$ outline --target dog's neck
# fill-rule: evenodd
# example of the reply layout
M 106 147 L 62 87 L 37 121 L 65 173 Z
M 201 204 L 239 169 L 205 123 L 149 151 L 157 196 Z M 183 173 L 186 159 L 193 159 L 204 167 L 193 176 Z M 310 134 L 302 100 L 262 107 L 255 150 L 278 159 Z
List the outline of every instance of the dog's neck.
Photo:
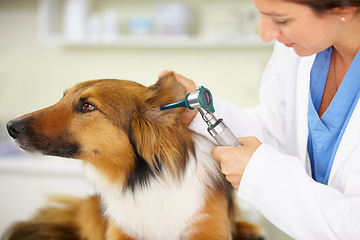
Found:
M 109 216 L 112 221 L 126 232 L 140 239 L 180 239 L 188 226 L 190 217 L 202 209 L 205 200 L 205 193 L 208 188 L 214 188 L 217 183 L 223 180 L 213 178 L 218 175 L 219 167 L 210 155 L 212 144 L 200 136 L 202 144 L 196 144 L 196 159 L 191 155 L 185 170 L 180 178 L 176 177 L 169 171 L 165 168 L 161 169 L 161 174 L 151 177 L 146 185 L 137 185 L 134 189 L 127 188 L 123 188 L 121 183 L 117 183 L 107 180 L 109 179 L 91 165 L 86 163 L 85 169 L 88 178 L 94 185 L 97 191 L 101 197 L 105 215 Z M 163 228 L 163 232 L 158 230 Z

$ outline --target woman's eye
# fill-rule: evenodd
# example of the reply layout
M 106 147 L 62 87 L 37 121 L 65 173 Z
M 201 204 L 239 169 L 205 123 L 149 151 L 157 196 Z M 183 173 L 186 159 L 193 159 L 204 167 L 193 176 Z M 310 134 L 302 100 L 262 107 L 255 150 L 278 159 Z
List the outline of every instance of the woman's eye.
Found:
M 284 25 L 289 21 L 285 20 L 277 19 L 273 19 L 274 22 L 279 25 Z
M 86 112 L 90 112 L 96 110 L 96 107 L 93 105 L 89 103 L 82 103 L 82 105 L 80 107 L 80 111 L 85 113 Z

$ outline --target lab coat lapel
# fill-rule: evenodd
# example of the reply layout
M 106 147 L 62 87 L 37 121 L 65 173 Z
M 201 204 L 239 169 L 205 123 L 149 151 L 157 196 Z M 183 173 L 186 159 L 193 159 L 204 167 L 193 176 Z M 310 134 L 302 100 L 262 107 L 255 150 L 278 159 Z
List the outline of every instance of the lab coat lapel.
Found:
M 311 176 L 311 170 L 309 158 L 307 152 L 308 128 L 307 116 L 310 79 L 310 73 L 316 54 L 311 56 L 302 58 L 298 69 L 297 80 L 297 127 L 298 131 L 297 136 L 299 156 L 305 167 L 309 175 Z M 330 184 L 335 174 L 346 160 L 359 142 L 360 142 L 360 128 L 358 123 L 360 122 L 360 101 L 359 99 L 353 113 L 340 143 L 334 160 L 329 178 L 328 184 Z
M 337 170 L 339 170 L 340 166 L 345 162 L 348 157 L 349 159 L 349 154 L 353 151 L 355 146 L 359 143 L 360 139 L 360 130 L 359 126 L 360 118 L 360 106 L 359 99 L 353 112 L 346 129 L 342 138 L 335 156 L 330 174 L 328 183 L 330 184 Z
M 351 158 L 351 152 L 354 151 L 356 144 L 358 144 L 360 139 L 360 130 L 359 126 L 360 118 L 360 104 L 358 99 L 355 108 L 351 115 L 351 117 L 347 125 L 344 133 L 341 140 L 333 162 L 333 163 L 329 178 L 329 184 L 330 184 L 339 168 L 349 159 Z M 357 66 L 360 61 L 360 50 L 359 49 L 347 73 L 350 75 L 349 78 L 353 78 L 353 81 L 358 81 L 358 77 L 360 76 L 360 71 L 358 66 Z
M 308 126 L 307 116 L 308 106 L 308 102 L 310 79 L 310 75 L 311 69 L 315 58 L 315 54 L 311 56 L 302 58 L 298 69 L 297 80 L 297 128 L 298 130 L 297 137 L 299 156 L 305 167 L 309 175 L 311 173 L 310 164 L 307 155 Z

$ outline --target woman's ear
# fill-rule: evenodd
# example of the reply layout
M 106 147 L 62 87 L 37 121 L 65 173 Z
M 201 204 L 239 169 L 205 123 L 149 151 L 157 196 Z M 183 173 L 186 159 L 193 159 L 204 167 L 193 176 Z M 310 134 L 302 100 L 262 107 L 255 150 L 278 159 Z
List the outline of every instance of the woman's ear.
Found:
M 331 13 L 336 14 L 341 22 L 347 22 L 353 18 L 355 13 L 356 13 L 357 9 L 357 7 L 339 7 L 332 9 Z

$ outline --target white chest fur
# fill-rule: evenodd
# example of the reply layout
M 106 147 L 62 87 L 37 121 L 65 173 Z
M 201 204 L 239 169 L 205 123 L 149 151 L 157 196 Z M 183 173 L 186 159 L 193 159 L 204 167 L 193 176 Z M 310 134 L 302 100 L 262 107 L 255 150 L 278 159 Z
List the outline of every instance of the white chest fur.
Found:
M 151 179 L 148 185 L 143 188 L 136 188 L 134 192 L 129 189 L 124 191 L 122 188 L 114 184 L 110 185 L 104 176 L 101 176 L 96 169 L 89 164 L 85 167 L 89 180 L 93 183 L 97 191 L 101 196 L 105 209 L 105 214 L 113 220 L 124 231 L 137 239 L 179 239 L 186 234 L 191 223 L 195 221 L 194 215 L 203 208 L 205 202 L 206 190 L 211 183 L 210 177 L 217 176 L 218 167 L 210 155 L 211 145 L 206 139 L 201 139 L 202 145 L 197 140 L 196 149 L 197 160 L 191 158 L 181 182 L 166 172 L 161 178 Z

